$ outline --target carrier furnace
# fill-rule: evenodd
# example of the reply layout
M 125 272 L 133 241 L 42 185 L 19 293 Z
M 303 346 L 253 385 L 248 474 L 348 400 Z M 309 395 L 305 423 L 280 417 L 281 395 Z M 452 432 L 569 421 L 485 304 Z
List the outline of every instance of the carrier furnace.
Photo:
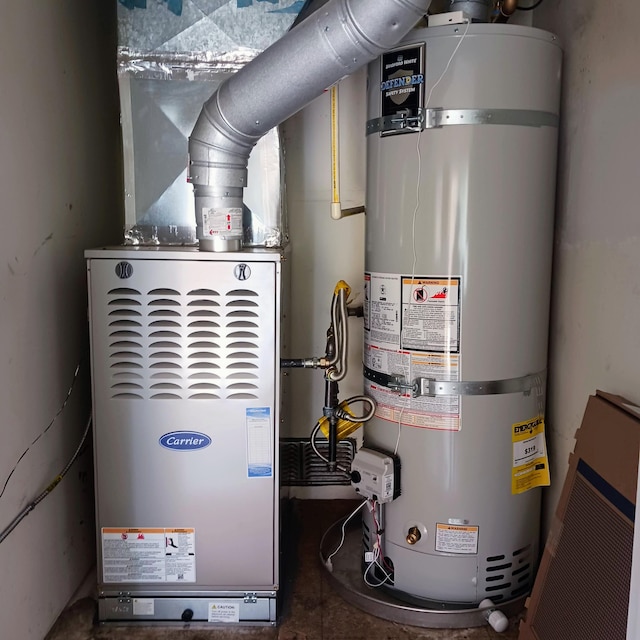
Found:
M 212 254 L 190 249 L 124 247 L 88 251 L 98 537 L 99 620 L 275 623 L 278 582 L 278 476 L 277 455 L 280 385 L 279 373 L 282 253 L 274 249 Z

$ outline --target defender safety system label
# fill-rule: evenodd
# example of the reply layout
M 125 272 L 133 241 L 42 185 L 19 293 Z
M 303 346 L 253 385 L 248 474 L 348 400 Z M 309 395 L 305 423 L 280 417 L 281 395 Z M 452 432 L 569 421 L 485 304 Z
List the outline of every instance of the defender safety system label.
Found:
M 381 117 L 396 115 L 399 111 L 415 117 L 418 113 L 419 109 L 423 107 L 424 89 L 425 49 L 424 45 L 412 45 L 383 54 L 381 65 Z M 398 133 L 397 130 L 384 133 Z
M 165 582 L 188 583 L 196 582 L 195 555 L 195 528 L 102 528 L 102 548 L 103 582 L 108 583 L 131 582 Z

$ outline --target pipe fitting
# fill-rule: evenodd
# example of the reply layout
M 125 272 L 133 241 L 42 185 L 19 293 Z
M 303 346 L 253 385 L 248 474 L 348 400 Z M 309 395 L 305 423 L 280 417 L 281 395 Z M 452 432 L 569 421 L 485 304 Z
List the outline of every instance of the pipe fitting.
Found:
M 415 545 L 421 538 L 421 533 L 418 527 L 412 526 L 408 531 L 406 538 L 406 542 L 410 545 Z

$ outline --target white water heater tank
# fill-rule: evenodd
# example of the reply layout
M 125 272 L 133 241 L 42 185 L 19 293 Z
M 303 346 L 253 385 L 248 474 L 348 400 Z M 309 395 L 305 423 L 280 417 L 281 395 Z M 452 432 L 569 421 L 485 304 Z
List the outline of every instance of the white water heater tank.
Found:
M 549 481 L 543 430 L 561 61 L 561 49 L 554 35 L 533 28 L 494 24 L 459 24 L 413 31 L 399 46 L 370 65 L 367 132 L 368 173 L 365 296 L 365 387 L 378 403 L 377 416 L 366 425 L 364 446 L 398 454 L 402 467 L 401 496 L 380 508 L 382 519 L 364 516 L 365 552 L 381 541 L 384 573 L 375 566 L 367 577 L 373 582 L 373 574 L 398 597 L 420 603 L 435 602 L 474 606 L 487 597 L 498 603 L 520 598 L 530 590 L 539 553 L 540 488 Z

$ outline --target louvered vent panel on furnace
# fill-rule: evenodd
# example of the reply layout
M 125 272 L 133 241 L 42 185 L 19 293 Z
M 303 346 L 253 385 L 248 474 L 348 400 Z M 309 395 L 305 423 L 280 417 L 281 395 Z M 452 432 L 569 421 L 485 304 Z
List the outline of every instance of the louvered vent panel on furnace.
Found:
M 219 400 L 222 396 L 222 380 L 224 375 L 223 350 L 224 330 L 220 299 L 221 295 L 217 290 L 200 288 L 188 291 L 185 313 L 186 318 L 187 372 L 188 398 L 192 400 Z
M 244 288 L 228 291 L 226 298 L 225 310 L 227 332 L 228 364 L 227 399 L 257 399 L 256 393 L 259 388 L 258 366 L 260 345 L 259 347 L 260 310 L 258 293 L 252 290 Z
M 254 400 L 259 398 L 261 383 L 271 372 L 261 371 L 262 363 L 260 356 L 261 342 L 265 337 L 260 327 L 272 327 L 272 318 L 268 318 L 260 302 L 260 292 L 248 287 L 237 288 L 197 288 L 184 291 L 169 287 L 157 287 L 144 291 L 127 287 L 112 288 L 107 292 L 110 384 L 111 398 L 128 400 Z
M 107 304 L 108 308 L 109 348 L 109 365 L 111 372 L 111 382 L 112 398 L 143 399 L 145 388 L 145 377 L 142 371 L 144 367 L 144 344 L 146 340 L 146 331 L 141 292 L 136 289 L 124 287 L 120 287 L 109 290 Z

